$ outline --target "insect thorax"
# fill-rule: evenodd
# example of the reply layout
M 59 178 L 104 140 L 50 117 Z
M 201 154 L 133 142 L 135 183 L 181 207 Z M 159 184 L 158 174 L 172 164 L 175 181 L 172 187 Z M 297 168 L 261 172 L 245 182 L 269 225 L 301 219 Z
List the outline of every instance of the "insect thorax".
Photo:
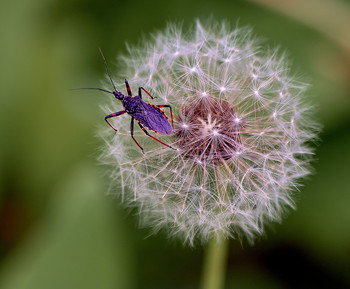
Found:
M 127 96 L 122 100 L 123 105 L 128 113 L 131 112 L 135 111 L 140 105 L 140 104 L 142 101 L 139 96 L 135 96 L 131 97 L 132 96 Z

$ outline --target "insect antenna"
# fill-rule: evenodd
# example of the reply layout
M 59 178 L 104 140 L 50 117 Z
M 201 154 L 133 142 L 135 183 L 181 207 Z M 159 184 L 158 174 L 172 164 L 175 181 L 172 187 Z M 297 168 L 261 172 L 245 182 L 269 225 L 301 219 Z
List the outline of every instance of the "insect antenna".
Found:
M 111 82 L 113 86 L 115 91 L 117 91 L 117 90 L 113 81 L 110 74 L 106 60 L 102 52 L 101 48 L 99 48 L 99 50 L 103 59 L 108 75 Z
M 113 94 L 113 92 L 109 91 L 99 88 L 73 88 L 69 90 L 98 90 L 108 93 Z

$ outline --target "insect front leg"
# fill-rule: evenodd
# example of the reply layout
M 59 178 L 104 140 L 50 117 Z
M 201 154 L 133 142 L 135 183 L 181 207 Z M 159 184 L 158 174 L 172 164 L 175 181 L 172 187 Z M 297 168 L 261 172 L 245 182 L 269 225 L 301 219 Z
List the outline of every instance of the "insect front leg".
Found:
M 116 132 L 117 132 L 117 129 L 107 120 L 110 118 L 118 116 L 123 114 L 127 111 L 123 110 L 125 111 L 121 111 L 114 113 L 111 114 L 106 116 L 105 119 L 105 120 L 110 127 Z
M 169 105 L 156 105 L 159 107 L 166 107 L 170 109 L 171 119 L 172 125 L 173 130 L 174 128 L 173 119 L 173 115 L 171 106 Z
M 143 149 L 139 144 L 134 137 L 133 128 L 134 130 L 134 117 L 132 117 L 131 120 L 130 130 L 131 132 L 131 136 L 134 141 L 141 150 L 144 155 L 144 151 Z
M 175 150 L 177 149 L 161 141 L 148 133 L 148 132 L 138 121 L 138 124 L 143 131 L 144 131 L 146 135 L 152 138 L 162 144 L 174 150 Z
M 128 95 L 128 96 L 132 96 L 131 90 L 128 82 L 127 79 L 125 79 L 125 83 Z

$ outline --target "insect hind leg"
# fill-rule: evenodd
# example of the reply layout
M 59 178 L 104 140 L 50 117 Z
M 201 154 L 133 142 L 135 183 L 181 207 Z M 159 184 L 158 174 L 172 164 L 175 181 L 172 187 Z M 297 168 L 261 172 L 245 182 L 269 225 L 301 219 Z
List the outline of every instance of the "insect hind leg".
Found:
M 178 150 L 177 149 L 161 141 L 155 137 L 149 134 L 147 130 L 146 130 L 144 126 L 142 126 L 138 121 L 138 124 L 142 130 L 143 130 L 146 135 L 152 138 L 162 144 L 174 150 Z

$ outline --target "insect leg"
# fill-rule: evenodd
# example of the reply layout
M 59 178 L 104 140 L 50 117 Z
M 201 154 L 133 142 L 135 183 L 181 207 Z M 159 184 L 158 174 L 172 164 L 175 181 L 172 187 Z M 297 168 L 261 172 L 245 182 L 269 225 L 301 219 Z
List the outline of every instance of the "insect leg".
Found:
M 138 96 L 142 99 L 141 87 L 139 87 L 138 92 Z
M 125 79 L 125 83 L 128 95 L 128 96 L 132 96 L 131 90 L 128 82 L 127 79 Z
M 143 131 L 144 131 L 146 135 L 150 137 L 164 145 L 174 150 L 175 150 L 177 149 L 161 141 L 148 133 L 148 132 L 138 121 L 138 124 Z
M 166 107 L 170 109 L 171 119 L 173 130 L 174 128 L 173 119 L 173 115 L 171 106 L 169 105 L 156 105 L 159 107 Z
M 155 98 L 146 90 L 142 87 L 140 87 L 139 90 L 139 95 L 141 95 L 141 89 L 147 93 L 153 100 Z
M 117 129 L 107 120 L 110 118 L 118 116 L 123 114 L 127 111 L 123 110 L 125 111 L 121 111 L 114 113 L 111 114 L 106 116 L 105 119 L 105 120 L 110 127 L 116 132 L 117 132 Z
M 134 141 L 141 150 L 144 155 L 144 151 L 143 149 L 139 144 L 134 137 L 133 128 L 134 130 L 134 117 L 132 117 L 131 120 L 130 131 L 131 129 L 131 136 Z

